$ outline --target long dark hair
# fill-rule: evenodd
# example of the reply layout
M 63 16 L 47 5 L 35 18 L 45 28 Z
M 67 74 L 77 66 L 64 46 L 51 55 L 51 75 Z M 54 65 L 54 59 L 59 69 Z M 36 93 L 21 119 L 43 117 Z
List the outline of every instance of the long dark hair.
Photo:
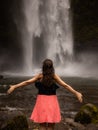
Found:
M 54 72 L 54 68 L 52 60 L 48 59 L 47 59 L 43 61 L 42 72 L 43 76 L 42 83 L 46 86 L 48 87 L 54 83 L 54 78 L 53 80 Z

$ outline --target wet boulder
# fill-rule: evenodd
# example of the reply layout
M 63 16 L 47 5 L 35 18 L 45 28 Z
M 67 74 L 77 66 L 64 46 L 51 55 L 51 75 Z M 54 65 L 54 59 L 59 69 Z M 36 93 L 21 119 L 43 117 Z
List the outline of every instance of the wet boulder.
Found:
M 16 111 L 0 111 L 0 130 L 28 130 L 28 123 L 26 117 L 22 112 Z
M 0 75 L 0 79 L 3 79 L 5 77 L 2 75 Z
M 80 111 L 76 114 L 74 120 L 75 122 L 79 122 L 83 124 L 95 123 L 93 124 L 98 123 L 98 108 L 94 105 L 89 103 L 81 107 Z

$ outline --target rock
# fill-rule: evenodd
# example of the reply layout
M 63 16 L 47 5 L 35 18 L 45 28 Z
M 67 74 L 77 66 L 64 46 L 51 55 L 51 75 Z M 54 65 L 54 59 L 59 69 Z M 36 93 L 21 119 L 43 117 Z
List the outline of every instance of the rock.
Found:
M 28 123 L 26 117 L 22 112 L 18 111 L 0 111 L 0 130 L 28 130 Z
M 62 121 L 61 123 L 57 123 L 55 126 L 55 129 L 53 130 L 71 130 L 71 129 L 68 125 L 63 123 Z
M 98 130 L 98 124 L 94 125 L 96 124 L 89 124 L 87 125 L 85 130 Z
M 96 123 L 98 123 L 98 108 L 94 105 L 89 103 L 81 107 L 80 111 L 76 114 L 74 120 L 75 122 L 79 122 L 83 124 Z
M 5 77 L 2 75 L 0 75 L 0 79 L 3 79 Z
M 70 126 L 72 129 L 73 130 L 73 129 L 78 130 L 85 130 L 85 126 L 79 123 L 75 122 L 74 123 L 74 119 L 68 118 L 65 119 L 66 124 Z

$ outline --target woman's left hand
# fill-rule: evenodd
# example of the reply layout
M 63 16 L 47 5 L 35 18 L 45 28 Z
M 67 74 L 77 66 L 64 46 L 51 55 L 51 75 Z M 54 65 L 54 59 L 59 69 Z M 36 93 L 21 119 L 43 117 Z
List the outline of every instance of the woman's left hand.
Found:
M 78 99 L 82 104 L 83 101 L 83 97 L 82 99 L 83 95 L 79 92 L 76 92 L 76 95 Z
M 7 92 L 8 94 L 12 93 L 15 89 L 15 86 L 13 85 L 11 85 Z

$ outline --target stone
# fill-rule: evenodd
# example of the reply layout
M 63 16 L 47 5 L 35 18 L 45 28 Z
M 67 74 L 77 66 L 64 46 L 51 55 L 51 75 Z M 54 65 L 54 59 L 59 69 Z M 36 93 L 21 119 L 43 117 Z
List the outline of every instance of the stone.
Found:
M 98 130 L 98 124 L 94 125 L 96 124 L 89 124 L 87 125 L 85 130 Z
M 0 130 L 28 130 L 28 123 L 26 117 L 22 112 L 16 111 L 0 111 Z
M 98 123 L 98 108 L 94 105 L 89 103 L 85 105 L 80 108 L 80 110 L 75 116 L 74 120 L 75 122 L 79 122 L 83 124 L 96 123 Z

